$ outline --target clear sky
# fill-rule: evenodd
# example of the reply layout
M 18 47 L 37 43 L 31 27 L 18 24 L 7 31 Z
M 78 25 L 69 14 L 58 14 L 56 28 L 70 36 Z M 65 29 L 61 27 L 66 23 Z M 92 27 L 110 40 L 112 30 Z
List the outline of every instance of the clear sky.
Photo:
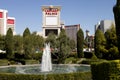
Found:
M 94 25 L 98 23 L 99 21 L 104 20 L 114 20 L 113 7 L 116 3 L 116 0 L 1 0 L 0 5 L 0 9 L 4 9 L 8 10 L 8 15 L 11 17 L 15 17 L 16 19 L 16 26 L 15 30 L 17 34 L 22 34 L 26 27 L 28 27 L 29 28 L 31 32 L 38 31 L 42 31 L 42 15 L 41 6 L 44 5 L 60 5 L 62 7 L 61 12 L 61 20 L 65 22 L 65 25 L 71 25 L 80 24 L 84 32 L 85 32 L 86 29 L 90 31 L 90 34 L 94 34 Z

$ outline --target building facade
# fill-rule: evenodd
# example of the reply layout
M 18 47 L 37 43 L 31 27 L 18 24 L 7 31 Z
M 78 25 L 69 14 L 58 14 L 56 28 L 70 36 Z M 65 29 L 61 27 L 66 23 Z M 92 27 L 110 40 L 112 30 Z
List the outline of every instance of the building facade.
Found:
M 113 23 L 114 26 L 115 24 L 116 23 L 112 20 L 102 20 L 97 24 L 95 26 L 95 32 L 98 28 L 99 29 L 105 33 L 107 29 L 109 29 Z
M 8 29 L 11 28 L 13 32 L 14 35 L 15 33 L 15 18 L 13 17 L 8 17 L 8 11 L 6 10 L 0 9 L 0 34 L 2 35 L 6 35 Z
M 80 24 L 76 24 L 78 25 L 72 25 L 64 26 L 64 28 L 66 32 L 66 34 L 70 39 L 75 41 L 75 43 L 77 43 L 76 39 L 77 41 L 77 33 L 80 28 Z
M 94 35 L 90 35 L 89 32 L 89 30 L 86 30 L 85 45 L 84 51 L 89 52 L 95 51 L 94 50 Z
M 43 13 L 42 18 L 42 23 L 43 33 L 43 37 L 47 38 L 45 37 L 49 36 L 47 35 L 52 32 L 53 33 L 57 35 L 58 36 L 61 30 L 61 26 L 60 21 L 61 23 L 60 19 L 60 15 L 61 7 L 59 6 L 42 6 L 42 15 Z

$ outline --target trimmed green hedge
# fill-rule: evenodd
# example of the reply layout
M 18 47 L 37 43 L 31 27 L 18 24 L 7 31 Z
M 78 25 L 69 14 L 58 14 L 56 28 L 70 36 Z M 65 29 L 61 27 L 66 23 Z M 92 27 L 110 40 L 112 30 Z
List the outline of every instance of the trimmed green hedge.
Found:
M 86 72 L 82 73 L 83 72 L 79 73 L 81 72 L 77 73 L 73 73 L 61 74 L 51 74 L 39 75 L 35 75 L 31 74 L 33 75 L 29 74 L 11 74 L 5 73 L 7 74 L 3 73 L 5 74 L 0 73 L 0 80 L 91 80 L 91 73 L 90 72 Z
M 8 65 L 8 60 L 6 59 L 0 59 L 0 66 L 4 66 Z
M 39 61 L 37 60 L 25 60 L 26 64 L 39 64 Z
M 114 61 L 110 61 L 95 63 L 91 64 L 92 78 L 94 80 L 120 80 L 120 60 L 112 60 Z

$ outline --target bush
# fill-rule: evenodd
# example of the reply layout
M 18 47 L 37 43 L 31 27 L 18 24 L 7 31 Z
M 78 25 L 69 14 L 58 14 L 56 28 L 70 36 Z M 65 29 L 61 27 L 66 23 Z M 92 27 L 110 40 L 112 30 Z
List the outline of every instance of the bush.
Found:
M 77 52 L 71 52 L 71 54 L 67 57 L 73 57 L 77 58 Z
M 1 59 L 0 62 L 0 66 L 4 66 L 8 65 L 8 60 L 6 59 Z
M 94 63 L 91 65 L 92 77 L 93 80 L 119 80 L 120 78 L 119 74 L 120 76 L 120 61 L 119 60 L 115 60 L 113 61 L 108 61 L 104 62 Z
M 4 73 L 0 73 L 0 80 L 91 80 L 91 73 L 89 72 L 80 72 L 82 73 L 78 72 L 80 73 L 71 73 L 57 74 L 45 74 L 41 75 L 27 74 L 12 74 Z
M 27 64 L 26 63 L 24 59 L 20 59 L 14 58 L 16 59 L 11 59 L 10 62 L 10 64 L 14 65 L 15 64 L 21 63 L 23 65 Z
M 24 59 L 25 57 L 24 58 L 25 55 L 24 54 L 16 53 L 14 55 L 15 59 Z
M 105 62 L 107 60 L 99 59 L 86 59 L 82 61 L 82 64 L 90 64 L 98 62 Z
M 84 58 L 90 58 L 94 55 L 93 54 L 92 52 L 84 52 Z
M 0 53 L 0 59 L 4 59 L 7 58 L 7 54 L 5 53 Z
M 69 57 L 71 58 L 67 58 L 65 61 L 65 64 L 70 64 L 78 62 L 77 61 L 77 59 L 73 57 Z
M 26 62 L 25 60 L 26 64 L 39 64 L 39 61 L 37 60 L 26 60 Z
M 36 60 L 40 60 L 42 57 L 42 53 L 33 53 L 35 54 L 31 54 L 32 58 Z

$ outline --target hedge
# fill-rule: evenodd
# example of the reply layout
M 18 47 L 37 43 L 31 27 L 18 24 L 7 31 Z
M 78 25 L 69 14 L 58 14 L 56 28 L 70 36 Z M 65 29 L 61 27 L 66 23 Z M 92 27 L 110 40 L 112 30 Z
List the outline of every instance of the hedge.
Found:
M 91 80 L 91 73 L 89 72 L 80 72 L 82 73 L 79 72 L 77 73 L 73 73 L 59 74 L 49 74 L 37 75 L 33 74 L 35 75 L 31 74 L 15 74 L 9 73 L 11 74 L 5 73 L 0 73 L 0 80 Z
M 95 63 L 91 64 L 91 65 L 92 79 L 95 80 L 120 80 L 120 60 L 112 60 L 114 61 L 110 61 Z
M 8 60 L 6 59 L 0 59 L 0 66 L 4 66 L 8 65 Z

